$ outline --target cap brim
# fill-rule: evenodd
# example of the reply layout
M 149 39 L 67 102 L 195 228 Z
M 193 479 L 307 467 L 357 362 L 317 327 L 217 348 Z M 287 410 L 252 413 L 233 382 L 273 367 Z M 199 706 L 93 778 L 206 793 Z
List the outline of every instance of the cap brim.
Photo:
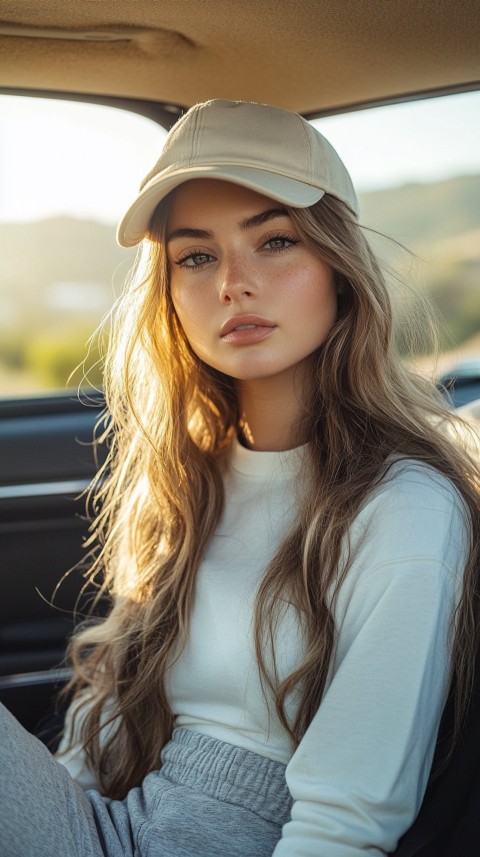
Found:
M 217 179 L 228 181 L 251 189 L 286 205 L 301 208 L 309 207 L 321 199 L 325 191 L 316 187 L 264 170 L 239 166 L 211 166 L 207 165 L 181 169 L 155 177 L 145 187 L 123 217 L 117 229 L 117 241 L 121 247 L 133 247 L 146 236 L 152 215 L 160 202 L 173 190 L 187 181 L 200 178 Z

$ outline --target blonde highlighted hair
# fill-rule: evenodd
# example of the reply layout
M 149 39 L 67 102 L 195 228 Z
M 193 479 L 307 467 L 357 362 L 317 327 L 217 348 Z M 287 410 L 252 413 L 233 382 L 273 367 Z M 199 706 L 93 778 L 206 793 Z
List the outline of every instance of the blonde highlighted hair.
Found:
M 120 798 L 158 764 L 161 749 L 170 738 L 173 724 L 163 677 L 187 638 L 197 570 L 221 515 L 224 501 L 223 473 L 240 419 L 232 380 L 202 363 L 191 351 L 172 306 L 164 241 L 169 200 L 157 210 L 130 282 L 115 311 L 104 377 L 109 420 L 102 436 L 110 451 L 92 489 L 92 539 L 97 551 L 90 575 L 99 575 L 113 605 L 107 618 L 79 629 L 69 647 L 76 674 L 69 688 L 81 701 L 88 699 L 81 731 L 91 763 L 106 794 Z M 294 528 L 269 565 L 257 594 L 254 628 L 258 665 L 266 695 L 270 695 L 294 747 L 300 740 L 321 702 L 335 637 L 327 593 L 337 591 L 349 567 L 340 563 L 341 545 L 361 504 L 386 472 L 388 456 L 413 458 L 427 463 L 451 480 L 463 498 L 471 545 L 456 623 L 452 668 L 456 687 L 457 725 L 466 707 L 472 683 L 478 624 L 477 570 L 480 539 L 477 465 L 446 433 L 444 425 L 456 423 L 428 383 L 411 374 L 396 355 L 392 339 L 392 313 L 384 277 L 360 227 L 343 203 L 327 195 L 311 209 L 287 209 L 303 241 L 333 269 L 339 294 L 338 316 L 323 345 L 312 358 L 311 393 L 298 433 L 299 443 L 308 442 L 313 477 Z M 297 669 L 282 682 L 276 681 L 275 654 L 271 646 L 280 606 L 285 597 L 294 604 L 305 635 L 305 654 Z M 285 700 L 295 689 L 300 697 L 296 719 L 290 723 L 285 712 Z M 113 725 L 107 740 L 98 738 L 107 710 Z

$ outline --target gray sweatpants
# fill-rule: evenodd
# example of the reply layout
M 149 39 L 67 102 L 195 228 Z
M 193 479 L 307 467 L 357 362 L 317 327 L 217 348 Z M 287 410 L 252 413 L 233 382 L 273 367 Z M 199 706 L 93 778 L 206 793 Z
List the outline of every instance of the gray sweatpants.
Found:
M 175 730 L 172 740 L 163 750 L 161 769 L 148 775 L 139 788 L 132 789 L 123 801 L 108 800 L 95 791 L 84 792 L 41 743 L 22 728 L 6 709 L 0 705 L 0 856 L 8 857 L 269 857 L 290 814 L 291 800 L 285 781 L 285 766 L 258 755 L 189 730 Z

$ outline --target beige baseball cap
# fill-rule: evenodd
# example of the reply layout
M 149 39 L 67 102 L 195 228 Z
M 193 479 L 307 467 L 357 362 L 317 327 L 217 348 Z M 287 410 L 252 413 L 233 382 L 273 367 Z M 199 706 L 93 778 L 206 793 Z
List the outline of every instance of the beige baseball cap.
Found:
M 159 160 L 143 182 L 139 194 L 118 225 L 117 242 L 124 247 L 134 246 L 146 236 L 153 213 L 161 201 L 173 190 L 186 181 L 199 178 L 220 179 L 244 186 L 292 207 L 306 208 L 319 201 L 325 193 L 333 195 L 344 202 L 358 217 L 358 203 L 351 179 L 342 161 L 330 143 L 308 122 L 299 115 L 283 109 L 261 104 L 217 99 L 193 106 L 172 128 L 167 138 Z

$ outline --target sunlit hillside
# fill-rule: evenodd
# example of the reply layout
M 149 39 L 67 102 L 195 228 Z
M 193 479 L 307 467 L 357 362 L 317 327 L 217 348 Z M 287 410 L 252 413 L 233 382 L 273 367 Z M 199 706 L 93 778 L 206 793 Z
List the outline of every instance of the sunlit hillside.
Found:
M 437 372 L 443 371 L 462 357 L 480 354 L 480 175 L 457 178 L 433 184 L 410 184 L 397 189 L 361 195 L 361 221 L 406 246 L 413 255 L 400 248 L 395 242 L 372 234 L 371 239 L 387 267 L 391 265 L 400 276 L 400 282 L 392 277 L 392 291 L 400 293 L 400 304 L 403 292 L 402 283 L 411 283 L 418 293 L 426 293 L 434 306 L 438 318 L 440 355 L 436 364 Z M 431 367 L 432 363 L 428 355 L 421 354 L 416 361 L 417 365 Z

